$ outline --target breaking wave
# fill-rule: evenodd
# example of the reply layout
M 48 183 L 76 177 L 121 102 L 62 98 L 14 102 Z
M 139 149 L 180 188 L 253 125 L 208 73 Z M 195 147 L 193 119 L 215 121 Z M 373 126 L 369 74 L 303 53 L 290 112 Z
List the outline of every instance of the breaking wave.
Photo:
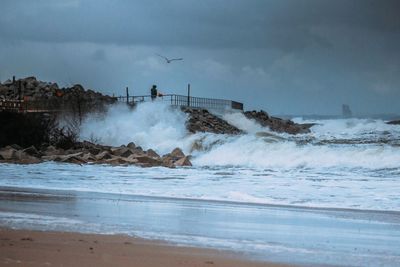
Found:
M 105 116 L 88 118 L 84 121 L 81 132 L 81 139 L 94 139 L 106 144 L 119 145 L 134 142 L 146 149 L 151 148 L 162 154 L 169 153 L 174 147 L 179 147 L 193 156 L 192 162 L 197 166 L 237 166 L 263 168 L 307 168 L 334 167 L 379 169 L 384 168 L 400 168 L 400 146 L 377 142 L 384 137 L 388 140 L 400 140 L 400 127 L 386 124 L 382 120 L 348 119 L 308 121 L 316 124 L 312 129 L 311 133 L 292 137 L 286 134 L 276 134 L 247 118 L 240 113 L 230 113 L 223 115 L 224 119 L 248 133 L 238 136 L 231 136 L 202 133 L 190 135 L 185 128 L 186 114 L 165 104 L 156 102 L 139 104 L 133 111 L 124 105 L 111 107 Z M 365 141 L 373 140 L 375 142 L 341 143 L 337 140 L 351 140 L 355 138 Z M 303 122 L 300 118 L 296 122 Z

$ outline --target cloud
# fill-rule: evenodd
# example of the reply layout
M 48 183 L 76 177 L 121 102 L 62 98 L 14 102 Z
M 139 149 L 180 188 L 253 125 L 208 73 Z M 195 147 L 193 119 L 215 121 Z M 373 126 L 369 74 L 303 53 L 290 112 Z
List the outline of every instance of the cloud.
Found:
M 102 49 L 96 49 L 91 56 L 91 59 L 95 61 L 106 61 L 106 54 L 104 50 Z

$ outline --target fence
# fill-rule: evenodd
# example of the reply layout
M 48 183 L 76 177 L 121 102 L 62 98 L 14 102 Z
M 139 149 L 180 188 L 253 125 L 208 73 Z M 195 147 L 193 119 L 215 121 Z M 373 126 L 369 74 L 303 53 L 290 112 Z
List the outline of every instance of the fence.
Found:
M 236 109 L 243 110 L 243 104 L 239 102 L 228 100 L 221 99 L 203 98 L 172 94 L 165 95 L 159 96 L 154 99 L 152 99 L 150 95 L 136 96 L 122 96 L 118 97 L 118 101 L 125 102 L 129 104 L 133 105 L 137 103 L 146 102 L 154 100 L 155 101 L 161 101 L 169 104 L 173 106 L 185 106 L 193 108 L 217 110 Z
M 18 112 L 22 109 L 22 105 L 23 101 L 21 100 L 0 100 L 0 110 L 4 110 Z
M 36 101 L 22 100 L 0 100 L 0 111 L 27 112 L 27 113 L 36 112 L 56 112 L 68 110 L 83 113 L 99 107 L 100 105 L 94 102 L 86 100 L 73 99 L 65 100 L 50 99 L 48 100 Z M 133 105 L 143 102 L 155 101 L 159 101 L 167 103 L 173 106 L 185 106 L 200 109 L 206 109 L 223 111 L 229 109 L 243 110 L 243 104 L 239 102 L 221 99 L 203 98 L 172 94 L 160 96 L 153 100 L 150 95 L 136 96 L 123 96 L 117 97 L 118 101 L 127 103 Z

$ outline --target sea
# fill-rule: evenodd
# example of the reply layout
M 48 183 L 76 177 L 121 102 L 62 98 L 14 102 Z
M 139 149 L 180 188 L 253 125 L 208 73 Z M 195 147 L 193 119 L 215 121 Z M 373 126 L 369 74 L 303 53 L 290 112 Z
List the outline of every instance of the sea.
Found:
M 161 155 L 171 152 L 176 146 L 191 156 L 192 167 L 171 168 L 99 165 L 95 164 L 79 165 L 50 162 L 28 165 L 0 164 L 0 226 L 48 230 L 65 230 L 102 233 L 120 233 L 172 242 L 181 245 L 208 247 L 238 251 L 257 259 L 308 265 L 383 266 L 400 266 L 400 126 L 387 124 L 382 118 L 352 118 L 318 119 L 297 117 L 292 119 L 298 123 L 314 123 L 310 133 L 295 135 L 273 132 L 236 112 L 225 112 L 219 116 L 247 133 L 235 136 L 206 133 L 188 134 L 185 125 L 187 115 L 162 103 L 143 103 L 133 111 L 124 106 L 113 107 L 106 114 L 89 116 L 82 124 L 81 139 L 117 146 L 133 142 L 144 149 L 152 148 Z M 52 206 L 57 203 L 68 203 L 63 212 Z M 26 201 L 16 200 L 15 196 L 32 196 Z M 75 204 L 71 206 L 67 199 L 72 196 Z M 87 216 L 94 207 L 97 215 Z M 119 211 L 117 215 L 112 211 L 116 206 Z

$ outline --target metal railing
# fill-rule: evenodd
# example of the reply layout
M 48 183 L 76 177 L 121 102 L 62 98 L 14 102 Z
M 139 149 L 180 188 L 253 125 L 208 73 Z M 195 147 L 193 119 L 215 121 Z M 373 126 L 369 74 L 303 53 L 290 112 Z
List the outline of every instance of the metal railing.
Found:
M 243 104 L 239 102 L 229 100 L 221 99 L 217 99 L 196 97 L 180 95 L 172 94 L 165 95 L 159 96 L 153 98 L 149 95 L 137 96 L 123 96 L 117 97 L 119 102 L 125 102 L 131 105 L 133 105 L 137 103 L 153 101 L 161 101 L 169 104 L 173 106 L 189 107 L 193 108 L 204 109 L 219 110 L 234 109 L 243 110 Z
M 123 96 L 117 97 L 117 100 L 121 102 L 125 102 L 131 105 L 143 102 L 155 101 L 158 102 L 164 102 L 172 106 L 189 107 L 199 109 L 206 109 L 222 111 L 232 109 L 243 110 L 243 104 L 239 102 L 229 100 L 195 97 L 172 94 L 167 94 L 153 98 L 149 95 L 137 96 Z M 25 112 L 57 112 L 65 110 L 73 110 L 77 109 L 80 112 L 86 111 L 97 105 L 96 105 L 90 101 L 84 100 L 62 100 L 53 98 L 55 99 L 41 100 L 0 100 L 0 111 Z
M 18 112 L 22 109 L 23 101 L 21 100 L 0 100 L 0 110 L 9 111 Z

